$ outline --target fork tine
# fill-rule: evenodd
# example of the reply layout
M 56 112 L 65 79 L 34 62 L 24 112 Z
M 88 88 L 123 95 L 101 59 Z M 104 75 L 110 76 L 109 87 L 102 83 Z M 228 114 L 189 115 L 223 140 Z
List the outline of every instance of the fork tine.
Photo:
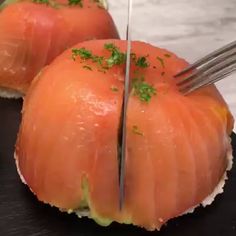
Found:
M 202 68 L 198 69 L 191 74 L 191 75 L 187 77 L 183 80 L 177 83 L 178 86 L 181 86 L 185 84 L 190 83 L 190 82 L 198 77 L 202 76 L 202 74 L 206 73 L 206 72 L 223 62 L 224 62 L 232 57 L 236 56 L 236 49 L 232 51 L 230 51 L 208 63 L 202 66 Z
M 201 59 L 197 61 L 193 64 L 187 67 L 179 73 L 174 76 L 174 77 L 178 77 L 188 72 L 189 72 L 194 69 L 201 66 L 205 63 L 212 60 L 220 55 L 225 53 L 232 49 L 236 48 L 236 41 L 233 41 L 225 46 L 209 54 Z
M 210 85 L 219 81 L 223 79 L 231 74 L 236 71 L 236 66 L 232 68 L 231 69 L 224 73 L 221 73 L 216 76 L 212 77 L 212 80 L 206 83 L 203 80 L 203 83 L 196 84 L 196 85 L 188 89 L 185 89 L 181 91 L 184 95 L 186 95 L 202 87 L 204 87 Z
M 233 57 L 218 65 L 207 71 L 207 73 L 201 74 L 203 75 L 197 77 L 193 80 L 187 84 L 180 86 L 179 92 L 185 93 L 188 91 L 192 91 L 199 87 L 210 84 L 216 82 L 215 80 L 222 77 L 222 78 L 231 73 L 235 71 L 236 65 L 236 57 Z
M 199 81 L 201 81 L 203 77 L 206 77 L 206 79 L 209 79 L 209 77 L 218 72 L 235 64 L 236 62 L 236 54 L 231 57 L 227 59 L 222 62 L 217 64 L 210 68 L 205 71 L 201 72 L 200 74 L 196 73 L 195 72 L 195 76 L 191 76 L 193 77 L 185 83 L 183 84 L 177 84 L 177 86 L 184 87 L 190 87 L 192 86 Z
M 211 84 L 214 83 L 215 83 L 224 78 L 228 76 L 234 72 L 235 70 L 236 72 L 236 65 L 231 66 L 230 68 L 226 68 L 226 70 L 223 70 L 219 73 L 211 77 L 211 79 L 205 84 L 206 86 Z

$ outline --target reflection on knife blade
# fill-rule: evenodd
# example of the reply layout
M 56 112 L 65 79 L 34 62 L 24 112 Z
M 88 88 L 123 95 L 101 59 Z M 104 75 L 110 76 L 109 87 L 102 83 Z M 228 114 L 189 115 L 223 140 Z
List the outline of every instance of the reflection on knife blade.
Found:
M 126 68 L 125 73 L 124 90 L 124 94 L 122 110 L 121 115 L 121 138 L 120 136 L 121 149 L 119 153 L 119 202 L 120 210 L 122 209 L 124 201 L 125 189 L 124 190 L 125 174 L 125 169 L 126 149 L 126 123 L 127 109 L 129 93 L 130 77 L 129 79 L 130 73 L 130 69 L 131 49 L 131 25 L 132 5 L 132 0 L 128 0 L 128 15 L 127 30 L 127 34 L 126 38 L 127 42 L 127 49 Z

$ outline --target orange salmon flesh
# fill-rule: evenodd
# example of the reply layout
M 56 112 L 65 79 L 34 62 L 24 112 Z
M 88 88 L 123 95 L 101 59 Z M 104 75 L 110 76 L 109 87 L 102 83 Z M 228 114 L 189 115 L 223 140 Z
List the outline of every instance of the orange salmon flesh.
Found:
M 179 216 L 189 209 L 199 204 L 214 191 L 225 172 L 228 164 L 227 153 L 230 147 L 229 137 L 233 126 L 233 119 L 226 104 L 215 86 L 209 86 L 199 90 L 187 96 L 183 96 L 178 90 L 173 76 L 189 64 L 169 51 L 141 42 L 132 42 L 132 52 L 137 58 L 146 57 L 147 66 L 141 66 L 136 63 L 132 63 L 130 75 L 131 83 L 140 77 L 155 90 L 149 101 L 141 101 L 132 86 L 129 97 L 127 121 L 127 148 L 125 186 L 125 199 L 123 211 L 119 211 L 118 158 L 118 135 L 124 88 L 125 64 L 117 64 L 104 71 L 99 67 L 99 63 L 78 56 L 73 59 L 71 49 L 67 50 L 42 71 L 33 82 L 24 101 L 22 121 L 16 145 L 16 157 L 21 175 L 39 200 L 66 211 L 70 212 L 85 208 L 90 208 L 90 216 L 103 226 L 115 221 L 122 223 L 131 223 L 152 230 L 158 229 L 170 219 Z M 110 52 L 104 48 L 104 44 L 113 44 L 122 52 L 126 52 L 126 42 L 119 40 L 98 40 L 79 43 L 73 48 L 89 50 L 92 54 L 106 58 L 110 58 Z
M 22 0 L 5 6 L 0 13 L 0 89 L 10 89 L 25 94 L 33 79 L 45 65 L 47 65 L 61 53 L 75 44 L 86 40 L 97 39 L 119 38 L 116 28 L 112 19 L 108 12 L 101 5 L 98 1 L 83 0 L 83 5 L 68 5 L 68 1 L 64 0 L 49 1 L 55 5 L 52 5 L 36 3 L 31 0 Z

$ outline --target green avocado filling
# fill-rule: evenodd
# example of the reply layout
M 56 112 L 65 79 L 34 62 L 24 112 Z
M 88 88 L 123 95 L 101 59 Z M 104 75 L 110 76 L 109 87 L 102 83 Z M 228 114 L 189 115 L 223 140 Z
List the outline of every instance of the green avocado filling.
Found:
M 82 180 L 82 182 L 81 187 L 83 196 L 78 209 L 74 210 L 68 210 L 68 213 L 76 212 L 74 213 L 79 217 L 87 216 L 92 219 L 98 224 L 102 226 L 109 226 L 112 222 L 113 220 L 108 219 L 100 216 L 95 212 L 90 201 L 89 194 L 89 185 L 87 177 L 84 176 Z
M 97 216 L 99 215 L 93 214 L 91 218 L 98 224 L 102 226 L 108 226 L 114 221 L 109 219 L 108 219 Z
M 5 7 L 11 4 L 19 2 L 19 0 L 6 0 L 0 4 L 0 10 L 4 9 Z

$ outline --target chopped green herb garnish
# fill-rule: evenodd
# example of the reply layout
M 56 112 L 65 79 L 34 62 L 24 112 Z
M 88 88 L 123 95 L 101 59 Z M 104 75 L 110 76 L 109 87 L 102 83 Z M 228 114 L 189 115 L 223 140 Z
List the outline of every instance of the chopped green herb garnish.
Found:
M 86 65 L 84 65 L 83 68 L 88 70 L 92 71 L 92 68 L 90 66 Z
M 82 0 L 68 0 L 68 3 L 70 6 L 75 5 L 79 5 L 80 7 L 84 7 L 83 6 Z
M 106 43 L 104 46 L 104 48 L 110 51 L 115 50 L 113 49 L 117 49 L 117 48 L 113 43 Z
M 126 63 L 126 59 L 127 57 L 126 53 L 121 52 L 119 48 L 114 45 L 113 43 L 109 43 L 104 45 L 104 49 L 105 49 L 111 53 L 111 55 L 107 58 L 106 58 L 102 56 L 93 55 L 93 53 L 85 48 L 79 48 L 81 49 L 73 48 L 72 51 L 72 59 L 75 61 L 78 56 L 83 60 L 93 60 L 91 61 L 98 64 L 98 70 L 104 72 L 109 69 L 116 65 L 122 65 Z M 147 56 L 142 56 L 137 58 L 136 54 L 132 53 L 131 54 L 132 62 L 137 66 L 141 68 L 147 68 L 150 64 L 147 60 Z
M 101 66 L 102 66 L 104 59 L 104 57 L 100 56 L 93 55 L 92 58 L 93 62 L 97 63 Z
M 130 54 L 132 61 L 136 62 L 137 58 L 136 54 L 134 53 L 132 53 Z
M 34 3 L 43 4 L 49 5 L 49 0 L 32 0 Z
M 137 125 L 134 125 L 132 128 L 132 132 L 137 135 L 144 136 L 143 134 L 139 129 Z
M 158 60 L 163 68 L 165 67 L 164 60 L 162 58 L 158 57 L 156 59 Z
M 106 70 L 104 69 L 98 69 L 98 71 L 103 73 L 106 74 Z
M 139 97 L 139 99 L 143 102 L 149 102 L 154 94 L 155 96 L 157 92 L 155 88 L 151 85 L 146 82 L 145 82 L 144 78 L 135 78 L 134 80 L 133 78 L 132 85 L 133 91 L 133 95 Z
M 165 54 L 163 55 L 167 58 L 170 58 L 172 56 L 169 54 Z
M 142 68 L 146 68 L 150 65 L 148 61 L 147 62 L 147 57 L 141 56 L 143 57 L 139 57 L 136 61 L 135 65 Z
M 92 54 L 91 51 L 88 50 L 84 48 L 76 49 L 78 48 L 73 48 L 72 51 L 72 59 L 75 60 L 77 56 L 80 56 L 80 58 L 86 60 L 86 59 L 90 59 L 92 58 Z
M 118 92 L 119 91 L 117 87 L 113 86 L 112 85 L 111 90 L 114 92 Z
M 114 44 L 110 43 L 111 44 L 106 44 L 105 43 L 104 48 L 111 52 L 111 56 L 107 59 L 106 60 L 107 63 L 109 68 L 113 67 L 115 65 L 120 65 L 125 63 L 126 59 L 126 54 L 121 52 Z
M 136 66 L 143 68 L 147 68 L 150 64 L 147 60 L 147 57 L 149 56 L 142 56 L 137 58 L 137 55 L 135 53 L 131 53 L 131 58 L 133 62 L 134 62 Z
M 98 65 L 103 71 L 108 69 L 114 66 L 115 65 L 120 65 L 124 63 L 125 63 L 126 57 L 126 55 L 119 50 L 114 44 L 105 44 L 104 47 L 106 49 L 110 52 L 111 52 L 111 56 L 107 59 L 106 59 L 102 56 L 93 55 L 92 52 L 84 48 L 78 49 L 72 49 L 72 59 L 75 60 L 77 56 L 80 56 L 81 59 L 86 60 L 90 59 L 94 62 L 98 64 Z
M 80 49 L 75 48 L 73 49 L 72 50 L 72 59 L 75 60 L 76 60 L 77 56 L 78 56 L 83 60 L 87 60 L 91 59 L 92 61 L 96 63 L 101 67 L 102 67 L 103 70 L 105 68 L 103 67 L 102 66 L 104 59 L 104 57 L 93 55 L 92 52 L 84 48 L 80 48 Z

